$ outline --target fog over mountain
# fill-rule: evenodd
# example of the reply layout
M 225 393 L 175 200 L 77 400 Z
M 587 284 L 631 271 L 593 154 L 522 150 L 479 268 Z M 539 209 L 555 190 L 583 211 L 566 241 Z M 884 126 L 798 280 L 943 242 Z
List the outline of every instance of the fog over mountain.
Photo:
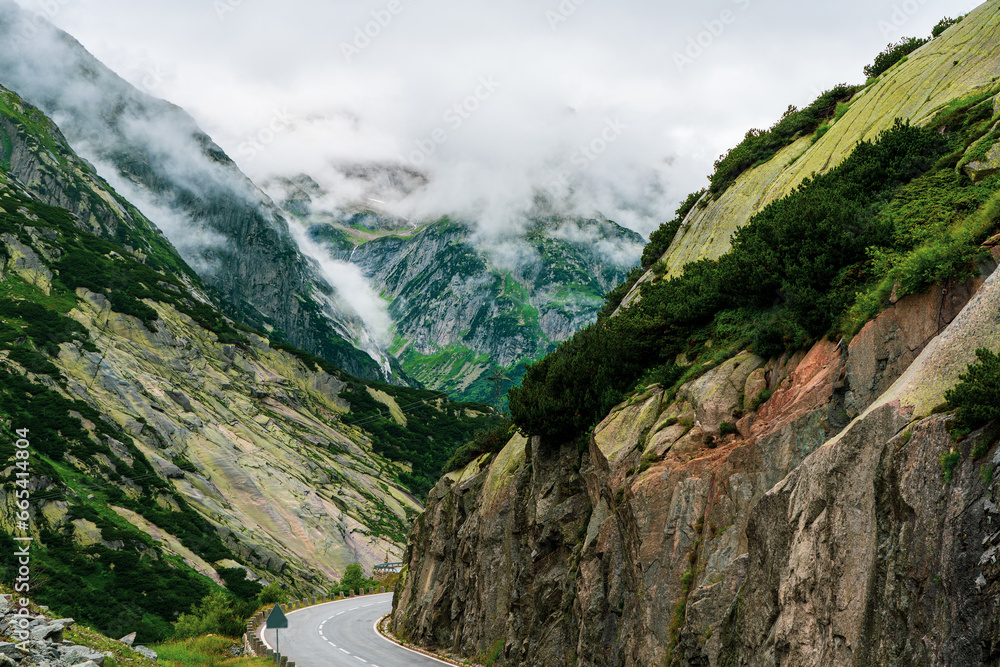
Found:
M 487 236 L 519 229 L 540 194 L 567 213 L 605 216 L 644 234 L 664 220 L 687 193 L 700 188 L 716 157 L 740 140 L 747 127 L 769 127 L 792 99 L 801 107 L 839 81 L 860 81 L 862 67 L 887 43 L 909 35 L 925 35 L 941 16 L 965 12 L 976 3 L 929 0 L 790 4 L 757 0 L 726 0 L 709 3 L 581 0 L 447 3 L 442 0 L 357 2 L 204 0 L 160 0 L 138 3 L 121 0 L 18 0 L 66 30 L 132 84 L 186 108 L 255 182 L 307 172 L 327 191 L 330 209 L 372 199 L 384 210 L 414 220 L 450 214 L 476 221 Z M 428 181 L 406 192 L 362 192 L 343 174 L 352 164 L 392 164 L 423 172 Z

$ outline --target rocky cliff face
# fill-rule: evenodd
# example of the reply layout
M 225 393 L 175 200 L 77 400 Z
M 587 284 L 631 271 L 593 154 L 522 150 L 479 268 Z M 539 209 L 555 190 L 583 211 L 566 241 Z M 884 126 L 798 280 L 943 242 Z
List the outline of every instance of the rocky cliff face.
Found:
M 857 664 L 1000 665 L 1000 570 L 995 562 L 1000 545 L 996 505 L 1000 492 L 993 474 L 1000 461 L 996 430 L 987 427 L 956 446 L 946 430 L 948 416 L 930 414 L 970 361 L 970 350 L 1000 346 L 997 324 L 1000 299 L 1000 272 L 994 273 L 950 325 L 932 341 L 891 387 L 843 432 L 826 444 L 770 491 L 752 511 L 747 528 L 749 552 L 746 580 L 724 625 L 722 664 L 852 665 Z M 942 456 L 958 450 L 962 460 L 949 484 L 941 481 Z
M 486 456 L 439 482 L 411 533 L 403 579 L 396 591 L 392 624 L 409 639 L 473 656 L 501 646 L 505 665 L 1000 665 L 997 551 L 998 442 L 995 424 L 956 444 L 948 431 L 943 396 L 975 357 L 976 348 L 999 349 L 1000 273 L 995 270 L 1000 255 L 994 246 L 975 277 L 933 285 L 929 291 L 897 299 L 849 340 L 821 340 L 805 350 L 770 359 L 739 353 L 669 393 L 656 384 L 636 392 L 577 443 L 515 437 L 495 458 Z M 965 18 L 961 30 L 946 34 L 873 83 L 819 141 L 799 140 L 768 163 L 745 172 L 720 198 L 692 212 L 684 224 L 704 237 L 692 246 L 700 257 L 717 257 L 728 248 L 728 237 L 756 208 L 733 199 L 740 192 L 767 197 L 802 180 L 799 163 L 825 154 L 816 171 L 838 163 L 851 139 L 833 133 L 841 122 L 862 138 L 898 115 L 917 119 L 972 92 L 987 100 L 997 67 L 966 48 L 973 43 L 993 53 L 1000 3 L 991 1 Z M 928 86 L 925 72 L 939 72 L 949 48 L 978 64 Z M 681 230 L 664 259 L 670 264 L 689 241 Z M 915 93 L 914 79 L 936 92 Z M 902 96 L 884 81 L 897 77 Z
M 770 362 L 744 353 L 685 387 L 672 402 L 655 386 L 614 410 L 583 445 L 514 438 L 492 463 L 482 460 L 440 482 L 411 533 L 405 582 L 397 591 L 393 624 L 410 638 L 474 655 L 501 639 L 510 664 L 553 665 L 752 664 L 891 664 L 880 659 L 850 663 L 850 655 L 893 656 L 907 664 L 979 664 L 979 641 L 991 641 L 991 594 L 977 592 L 977 576 L 990 577 L 991 532 L 986 517 L 998 490 L 982 481 L 978 464 L 964 463 L 949 486 L 942 482 L 939 457 L 951 447 L 942 416 L 923 417 L 971 359 L 975 344 L 997 347 L 996 328 L 979 320 L 996 316 L 998 273 L 963 311 L 962 307 L 982 279 L 905 299 L 867 326 L 846 348 L 824 341 L 807 352 Z M 900 408 L 894 381 L 914 364 L 926 370 L 909 382 L 937 392 L 921 397 L 921 411 Z M 944 654 L 947 637 L 933 646 L 904 630 L 922 625 L 956 627 L 951 643 L 963 644 L 965 653 Z M 934 354 L 943 348 L 953 357 L 943 373 Z M 737 424 L 737 434 L 720 434 L 721 423 Z M 837 595 L 855 610 L 842 614 Z M 973 344 L 954 344 L 976 330 Z M 983 618 L 970 625 L 959 620 L 979 614 Z M 874 632 L 875 620 L 890 626 Z
M 135 88 L 106 68 L 72 38 L 42 21 L 30 20 L 14 2 L 0 2 L 0 67 L 5 85 L 57 120 L 70 143 L 167 232 L 187 260 L 221 296 L 229 313 L 258 327 L 275 330 L 292 344 L 324 357 L 356 375 L 378 379 L 394 378 L 390 360 L 373 342 L 361 318 L 349 308 L 324 279 L 317 267 L 300 253 L 279 210 L 239 170 L 184 111 Z M 79 192 L 67 191 L 31 170 L 15 173 L 42 201 L 78 212 L 88 205 Z

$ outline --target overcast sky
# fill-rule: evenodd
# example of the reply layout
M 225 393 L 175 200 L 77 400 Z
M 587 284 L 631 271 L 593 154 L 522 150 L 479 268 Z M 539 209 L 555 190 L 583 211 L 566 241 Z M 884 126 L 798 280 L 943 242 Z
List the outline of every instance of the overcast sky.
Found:
M 801 107 L 838 82 L 862 82 L 862 70 L 887 43 L 909 35 L 926 36 L 940 17 L 960 15 L 980 3 L 960 0 L 844 0 L 837 2 L 779 2 L 772 0 L 718 0 L 682 3 L 671 0 L 506 0 L 502 2 L 423 0 L 17 0 L 76 37 L 102 61 L 137 86 L 186 108 L 254 180 L 307 172 L 336 194 L 337 203 L 379 194 L 406 216 L 450 213 L 503 222 L 526 208 L 539 187 L 557 199 L 569 193 L 580 212 L 600 212 L 645 234 L 667 218 L 685 194 L 704 186 L 715 158 L 739 141 L 748 128 L 770 126 L 790 103 Z M 363 192 L 342 179 L 344 165 L 372 162 L 406 164 L 427 173 L 431 183 L 399 201 L 398 193 Z

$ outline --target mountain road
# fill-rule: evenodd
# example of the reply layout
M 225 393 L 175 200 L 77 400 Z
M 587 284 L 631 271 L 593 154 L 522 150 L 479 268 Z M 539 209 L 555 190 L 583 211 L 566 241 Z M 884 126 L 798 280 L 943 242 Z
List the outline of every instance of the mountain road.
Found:
M 356 597 L 304 608 L 287 613 L 289 628 L 280 630 L 280 652 L 298 667 L 362 667 L 437 667 L 446 663 L 402 647 L 382 636 L 375 627 L 378 620 L 391 611 L 392 593 Z M 264 630 L 262 638 L 270 647 L 275 648 L 275 630 Z

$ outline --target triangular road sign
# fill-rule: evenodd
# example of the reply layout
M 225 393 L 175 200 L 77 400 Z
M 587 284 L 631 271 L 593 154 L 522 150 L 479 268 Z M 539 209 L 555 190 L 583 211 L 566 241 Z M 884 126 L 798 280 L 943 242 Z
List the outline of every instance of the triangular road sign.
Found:
M 281 609 L 279 604 L 275 604 L 267 618 L 266 625 L 266 629 L 271 629 L 288 628 L 288 620 L 284 613 Z

